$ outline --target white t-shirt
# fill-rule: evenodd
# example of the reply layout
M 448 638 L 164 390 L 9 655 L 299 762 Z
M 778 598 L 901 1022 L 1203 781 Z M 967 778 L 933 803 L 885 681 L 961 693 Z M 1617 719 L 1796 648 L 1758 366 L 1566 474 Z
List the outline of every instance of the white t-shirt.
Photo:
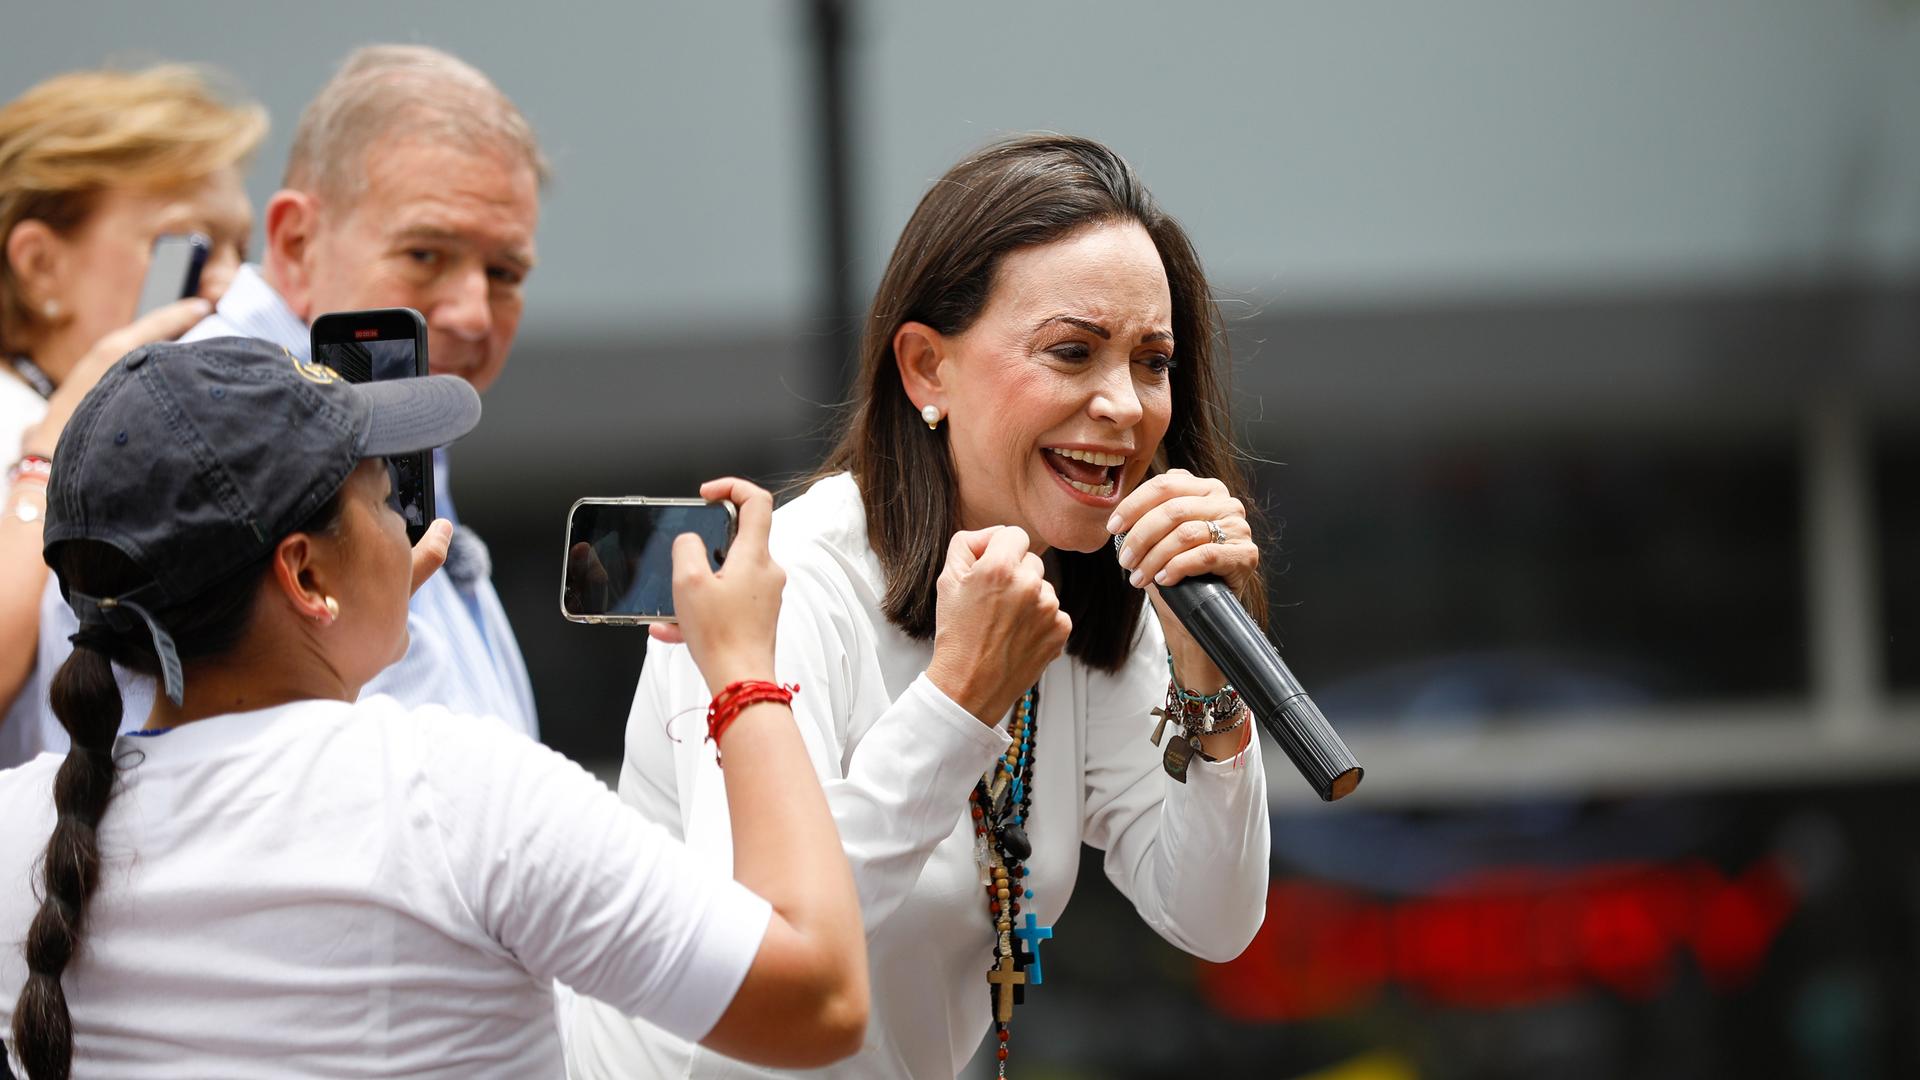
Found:
M 19 458 L 24 432 L 44 417 L 48 406 L 40 394 L 6 367 L 6 357 L 0 357 L 0 395 L 0 486 L 4 486 L 4 470 Z M 30 670 L 26 681 L 15 700 L 0 716 L 0 768 L 20 763 L 39 751 L 41 713 L 39 695 L 44 696 L 39 679 Z
M 718 868 L 702 865 L 572 762 L 496 721 L 376 697 L 353 704 L 317 700 L 199 721 L 154 737 L 120 736 L 121 785 L 101 825 L 102 873 L 80 955 L 63 979 L 76 1030 L 77 1077 L 251 1077 L 335 1075 L 467 1078 L 553 1076 L 563 1067 L 549 980 L 556 978 L 691 1040 L 705 1037 L 737 991 L 769 925 L 770 907 Z M 42 885 L 36 870 L 54 820 L 50 788 L 61 758 L 48 754 L 0 776 L 0 1030 L 5 1032 L 25 977 L 22 942 Z
M 852 866 L 868 938 L 873 1010 L 861 1053 L 817 1074 L 837 1078 L 952 1078 L 990 1029 L 988 970 L 995 945 L 974 845 L 967 793 L 1009 741 L 1004 729 L 984 726 L 925 679 L 932 643 L 912 640 L 888 621 L 881 607 L 885 579 L 867 537 L 861 497 L 850 476 L 823 480 L 774 514 L 770 550 L 787 574 L 777 639 L 778 680 L 800 684 L 793 708 Z M 1270 848 L 1265 780 L 1257 742 L 1234 762 L 1193 761 L 1185 785 L 1165 776 L 1149 711 L 1163 700 L 1168 680 L 1164 640 L 1152 611 L 1144 609 L 1135 645 L 1120 671 L 1106 675 L 1063 655 L 1042 674 L 1032 752 L 1031 889 L 1021 911 L 1048 927 L 1059 917 L 1074 887 L 1083 842 L 1105 851 L 1105 871 L 1156 933 L 1195 955 L 1222 962 L 1244 950 L 1263 920 Z M 650 645 L 628 726 L 620 796 L 686 838 L 697 859 L 727 867 L 729 820 L 712 748 L 682 725 L 670 736 L 669 719 L 698 713 L 707 691 L 685 648 Z M 733 1061 L 583 997 L 576 1003 L 568 1050 L 575 1078 L 643 1076 L 720 1077 L 783 1075 Z M 1042 944 L 1043 994 L 1074 975 L 1046 962 Z M 1014 1045 L 1047 1038 L 1014 1016 Z

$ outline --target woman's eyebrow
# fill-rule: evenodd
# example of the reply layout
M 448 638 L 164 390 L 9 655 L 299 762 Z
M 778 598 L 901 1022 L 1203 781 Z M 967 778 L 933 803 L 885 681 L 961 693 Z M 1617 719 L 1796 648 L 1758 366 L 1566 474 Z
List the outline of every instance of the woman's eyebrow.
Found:
M 1054 322 L 1062 322 L 1093 334 L 1104 340 L 1111 340 L 1111 332 L 1099 323 L 1076 316 L 1066 315 L 1054 315 L 1043 320 L 1034 327 L 1035 332 Z M 1139 343 L 1144 344 L 1161 341 L 1173 341 L 1174 337 L 1171 330 L 1162 330 L 1150 331 L 1142 335 Z
M 1110 340 L 1111 334 L 1106 328 L 1095 322 L 1074 316 L 1066 315 L 1055 315 L 1042 320 L 1033 328 L 1036 332 L 1054 322 L 1062 322 L 1096 335 L 1104 340 Z

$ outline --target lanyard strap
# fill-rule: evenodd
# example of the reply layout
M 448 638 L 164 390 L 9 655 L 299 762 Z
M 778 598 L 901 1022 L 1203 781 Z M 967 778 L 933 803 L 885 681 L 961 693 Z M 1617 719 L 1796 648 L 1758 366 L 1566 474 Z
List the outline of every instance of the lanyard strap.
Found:
M 23 355 L 17 355 L 11 359 L 12 369 L 44 399 L 50 399 L 56 389 L 55 384 L 43 370 L 29 358 Z

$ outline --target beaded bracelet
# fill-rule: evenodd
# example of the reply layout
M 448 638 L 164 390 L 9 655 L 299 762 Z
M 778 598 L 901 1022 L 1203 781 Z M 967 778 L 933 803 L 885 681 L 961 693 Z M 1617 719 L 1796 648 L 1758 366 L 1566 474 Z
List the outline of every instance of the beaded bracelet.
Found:
M 742 680 L 730 684 L 714 697 L 708 709 L 708 728 L 707 741 L 716 743 L 716 763 L 724 766 L 718 745 L 720 737 L 744 709 L 752 705 L 770 702 L 790 705 L 792 698 L 801 688 L 796 684 L 782 685 L 765 680 Z
M 1239 692 L 1229 683 L 1211 695 L 1203 695 L 1180 687 L 1170 653 L 1167 660 L 1170 674 L 1165 714 L 1173 718 L 1189 736 L 1218 734 L 1236 730 L 1245 719 Z
M 43 486 L 50 480 L 52 463 L 50 459 L 37 455 L 30 454 L 22 456 L 9 470 L 8 475 L 9 484 L 14 484 L 24 479 L 37 482 Z
M 1216 764 L 1223 761 L 1233 761 L 1237 769 L 1239 761 L 1243 760 L 1247 747 L 1243 746 L 1242 749 L 1224 758 L 1216 758 L 1208 754 L 1196 740 L 1193 744 L 1193 754 L 1204 761 Z M 1213 733 L 1216 734 L 1230 733 L 1239 729 L 1251 714 L 1251 710 L 1244 706 L 1240 710 L 1238 719 L 1232 724 Z
M 1204 735 L 1214 735 L 1231 733 L 1243 726 L 1251 714 L 1249 709 L 1243 704 L 1236 702 L 1236 707 L 1231 719 L 1224 722 L 1217 716 L 1204 726 L 1187 729 L 1187 733 L 1191 739 Z

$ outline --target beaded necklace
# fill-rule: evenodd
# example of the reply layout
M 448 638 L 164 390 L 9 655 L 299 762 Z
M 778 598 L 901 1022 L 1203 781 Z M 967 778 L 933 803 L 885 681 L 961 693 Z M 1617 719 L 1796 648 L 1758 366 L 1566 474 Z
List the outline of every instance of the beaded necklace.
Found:
M 1015 927 L 1014 919 L 1022 914 L 1021 900 L 1032 901 L 1033 892 L 1027 880 L 1032 846 L 1025 828 L 1031 813 L 1034 734 L 1037 730 L 1037 683 L 1022 696 L 1010 725 L 1011 745 L 976 786 L 969 803 L 975 829 L 975 855 L 987 894 L 989 918 L 995 934 L 994 963 L 987 974 L 995 1019 L 997 1075 L 1004 1079 L 1009 1051 L 1010 1028 L 1013 1006 L 1024 1002 L 1024 986 L 1042 984 L 1039 942 L 1052 937 L 1052 928 L 1038 926 L 1035 914 L 1026 913 L 1024 926 Z

